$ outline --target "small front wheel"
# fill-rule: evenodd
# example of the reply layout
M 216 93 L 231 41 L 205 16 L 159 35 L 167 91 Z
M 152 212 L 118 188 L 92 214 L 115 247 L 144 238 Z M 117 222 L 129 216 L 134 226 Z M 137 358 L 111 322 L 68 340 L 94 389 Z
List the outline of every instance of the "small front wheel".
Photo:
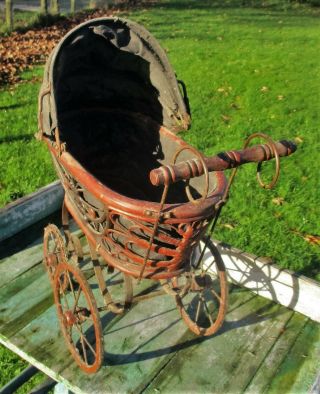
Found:
M 66 261 L 66 249 L 64 241 L 62 236 L 57 226 L 53 224 L 49 224 L 44 231 L 44 240 L 43 245 L 44 259 L 44 263 L 51 283 L 53 282 L 56 269 L 59 263 Z
M 100 368 L 103 358 L 103 339 L 100 319 L 93 293 L 86 279 L 80 269 L 73 265 L 65 263 L 61 263 L 57 266 L 54 278 L 54 298 L 57 309 L 58 318 L 62 332 L 71 353 L 80 368 L 87 373 L 94 373 Z M 64 285 L 68 282 L 68 286 Z
M 190 263 L 187 272 L 175 279 L 175 286 L 185 290 L 176 293 L 175 297 L 178 309 L 183 319 L 192 332 L 198 335 L 207 336 L 214 334 L 221 326 L 224 320 L 227 308 L 228 292 L 227 277 L 225 267 L 219 251 L 210 240 L 208 244 L 206 252 L 203 257 L 202 261 L 197 261 L 201 252 L 201 247 L 204 247 L 204 242 L 200 242 L 198 253 L 193 253 L 190 259 Z

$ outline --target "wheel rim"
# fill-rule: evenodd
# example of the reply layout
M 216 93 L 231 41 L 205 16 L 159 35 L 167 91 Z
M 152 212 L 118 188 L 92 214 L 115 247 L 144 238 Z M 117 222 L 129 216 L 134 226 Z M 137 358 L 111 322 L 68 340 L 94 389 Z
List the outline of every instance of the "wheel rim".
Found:
M 55 272 L 57 267 L 60 262 L 64 262 L 66 259 L 66 250 L 64 241 L 60 232 L 57 226 L 50 224 L 45 228 L 44 233 L 44 241 L 43 245 L 44 251 L 44 262 L 50 281 L 52 282 L 54 278 Z
M 101 324 L 94 296 L 88 283 L 81 271 L 77 267 L 64 263 L 60 263 L 56 270 L 54 280 L 54 297 L 61 329 L 70 351 L 75 360 L 82 370 L 88 373 L 94 373 L 100 368 L 103 356 L 102 341 L 102 333 Z M 67 287 L 63 284 L 67 281 L 69 285 Z
M 214 334 L 221 326 L 224 320 L 227 308 L 228 288 L 225 267 L 219 252 L 212 242 L 209 242 L 208 249 L 212 255 L 209 262 L 204 266 L 202 261 L 197 267 L 193 266 L 191 257 L 189 271 L 174 281 L 175 285 L 185 290 L 176 294 L 176 303 L 183 319 L 192 332 L 198 335 L 208 336 Z

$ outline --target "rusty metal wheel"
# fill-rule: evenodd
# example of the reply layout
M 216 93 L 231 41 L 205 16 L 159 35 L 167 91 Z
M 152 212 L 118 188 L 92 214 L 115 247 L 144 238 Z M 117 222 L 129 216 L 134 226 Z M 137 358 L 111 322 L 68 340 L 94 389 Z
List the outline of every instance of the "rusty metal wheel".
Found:
M 56 269 L 59 263 L 66 261 L 66 249 L 64 241 L 62 236 L 57 226 L 53 224 L 49 224 L 44 230 L 44 241 L 43 246 L 44 258 L 44 262 L 51 284 L 53 281 Z
M 98 311 L 93 293 L 88 283 L 80 269 L 76 266 L 65 263 L 60 263 L 56 269 L 54 280 L 54 298 L 60 325 L 63 335 L 68 345 L 70 352 L 81 369 L 87 373 L 94 373 L 100 368 L 103 358 L 103 341 L 101 325 Z M 67 289 L 64 284 L 67 280 L 68 284 Z
M 227 277 L 225 267 L 219 251 L 210 240 L 207 249 L 202 261 L 198 260 L 202 250 L 196 250 L 192 255 L 190 259 L 190 265 L 186 273 L 174 279 L 172 283 L 174 288 L 179 289 L 175 296 L 177 306 L 183 319 L 192 332 L 198 335 L 207 336 L 214 334 L 221 326 L 224 320 L 227 308 L 228 292 Z M 203 247 L 205 243 L 201 242 L 199 248 Z

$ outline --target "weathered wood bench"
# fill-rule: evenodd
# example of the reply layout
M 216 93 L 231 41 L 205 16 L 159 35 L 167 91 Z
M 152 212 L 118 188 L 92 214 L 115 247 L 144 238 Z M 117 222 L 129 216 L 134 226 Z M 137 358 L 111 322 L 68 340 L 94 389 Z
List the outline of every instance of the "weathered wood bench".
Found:
M 211 338 L 199 338 L 189 332 L 181 320 L 172 297 L 161 295 L 138 302 L 124 315 L 115 316 L 107 312 L 101 316 L 105 343 L 105 357 L 103 366 L 97 374 L 88 376 L 81 372 L 69 354 L 59 328 L 49 282 L 42 263 L 42 238 L 44 225 L 49 222 L 59 223 L 59 214 L 55 212 L 61 203 L 62 195 L 60 184 L 56 183 L 29 197 L 7 207 L 0 212 L 0 324 L 0 342 L 58 382 L 62 382 L 75 393 L 144 392 L 210 392 L 255 393 L 264 392 L 299 393 L 316 392 L 319 387 L 320 329 L 320 288 L 316 282 L 279 269 L 263 260 L 223 245 L 219 245 L 231 279 L 242 286 L 230 284 L 229 310 L 223 329 Z M 135 294 L 144 293 L 150 284 L 146 281 L 135 287 Z M 92 283 L 92 288 L 98 300 L 99 296 L 96 286 Z

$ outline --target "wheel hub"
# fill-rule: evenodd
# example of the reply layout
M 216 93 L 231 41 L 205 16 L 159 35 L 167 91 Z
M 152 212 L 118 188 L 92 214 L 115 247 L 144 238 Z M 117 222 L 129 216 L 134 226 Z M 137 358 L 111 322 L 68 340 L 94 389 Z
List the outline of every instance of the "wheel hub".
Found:
M 72 326 L 77 322 L 77 319 L 74 313 L 71 310 L 67 310 L 69 311 L 64 312 L 64 318 L 67 326 L 71 327 Z
M 58 263 L 58 259 L 56 255 L 57 254 L 50 253 L 46 258 L 46 262 L 49 268 L 50 267 L 56 267 Z
M 202 292 L 205 288 L 209 287 L 212 282 L 210 275 L 206 274 L 204 275 L 199 274 L 201 275 L 193 275 L 192 278 L 191 287 L 191 291 L 196 292 Z

